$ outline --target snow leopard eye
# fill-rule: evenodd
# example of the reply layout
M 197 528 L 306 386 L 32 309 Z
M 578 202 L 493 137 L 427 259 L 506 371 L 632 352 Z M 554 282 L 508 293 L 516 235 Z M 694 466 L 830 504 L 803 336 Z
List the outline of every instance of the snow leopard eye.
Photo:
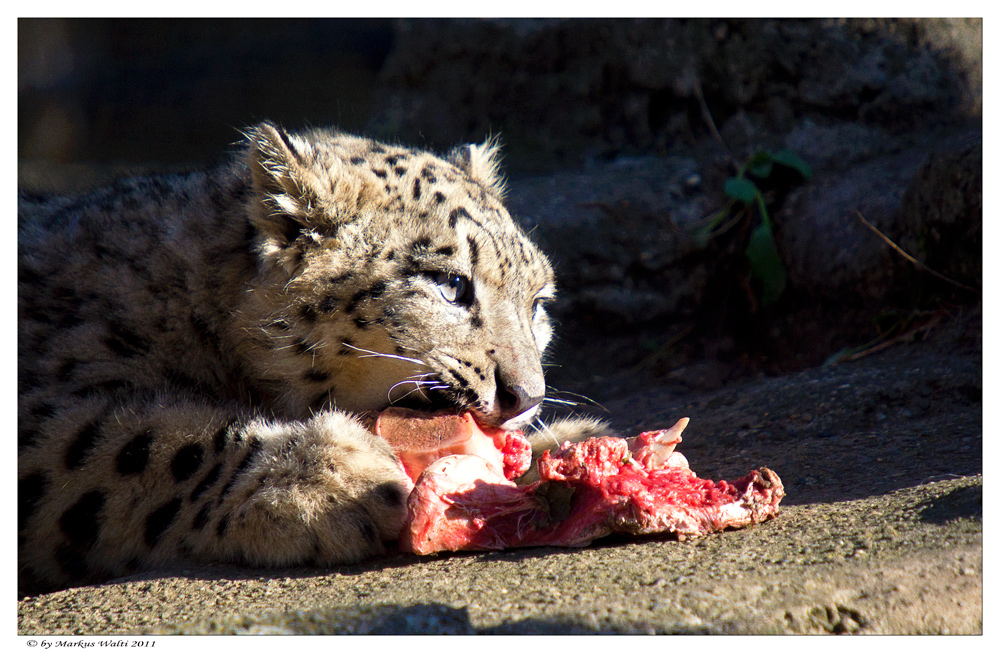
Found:
M 457 274 L 444 272 L 439 272 L 434 277 L 434 281 L 437 285 L 439 291 L 444 299 L 453 304 L 467 305 L 471 304 L 472 298 L 472 284 L 465 276 Z
M 545 296 L 540 295 L 535 297 L 532 306 L 532 319 L 537 319 L 548 303 L 553 298 L 547 295 Z

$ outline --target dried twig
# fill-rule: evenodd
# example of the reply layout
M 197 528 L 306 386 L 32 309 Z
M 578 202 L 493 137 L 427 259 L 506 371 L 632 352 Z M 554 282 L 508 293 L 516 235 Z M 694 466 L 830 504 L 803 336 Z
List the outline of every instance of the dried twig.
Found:
M 860 211 L 857 211 L 857 216 L 862 222 L 885 242 L 902 256 L 920 269 L 924 270 L 937 277 L 957 287 L 973 292 L 981 292 L 981 289 L 971 287 L 956 281 L 936 271 L 907 253 L 873 225 L 864 218 Z
M 646 356 L 636 365 L 630 371 L 631 374 L 635 374 L 652 365 L 658 360 L 666 356 L 672 348 L 688 335 L 693 332 L 695 328 L 693 324 L 689 324 L 650 354 Z
M 702 117 L 709 129 L 712 136 L 722 148 L 733 167 L 738 169 L 739 166 L 717 128 L 704 96 L 699 75 L 695 74 L 693 76 L 692 83 L 694 94 L 698 102 Z
M 841 351 L 830 358 L 826 363 L 828 365 L 853 361 L 885 349 L 897 343 L 911 338 L 920 333 L 929 331 L 938 325 L 944 318 L 944 313 L 939 311 L 923 322 L 898 334 L 887 333 L 861 348 Z

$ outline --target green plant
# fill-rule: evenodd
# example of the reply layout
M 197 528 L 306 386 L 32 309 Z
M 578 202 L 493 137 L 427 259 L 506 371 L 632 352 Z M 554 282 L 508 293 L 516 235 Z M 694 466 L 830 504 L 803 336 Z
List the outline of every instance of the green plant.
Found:
M 749 262 L 751 279 L 757 282 L 761 289 L 760 304 L 765 305 L 773 303 L 781 296 L 787 284 L 788 275 L 777 248 L 774 237 L 774 224 L 769 212 L 760 184 L 771 179 L 777 167 L 795 171 L 804 181 L 812 177 L 812 170 L 796 153 L 783 148 L 775 152 L 759 151 L 742 165 L 734 176 L 727 179 L 723 189 L 727 199 L 727 205 L 694 228 L 692 235 L 702 248 L 712 239 L 744 221 L 753 224 L 755 214 L 760 217 L 750 233 L 743 251 Z

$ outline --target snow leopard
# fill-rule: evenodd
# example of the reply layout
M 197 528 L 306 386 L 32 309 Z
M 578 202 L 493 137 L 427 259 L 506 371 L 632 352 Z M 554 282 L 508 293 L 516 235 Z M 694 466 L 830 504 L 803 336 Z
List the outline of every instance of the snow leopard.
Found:
M 322 128 L 292 132 L 268 121 L 246 130 L 237 148 L 221 164 L 188 173 L 127 177 L 78 196 L 48 196 L 18 192 L 18 528 L 20 592 L 38 592 L 114 578 L 184 562 L 273 566 L 350 564 L 384 552 L 404 525 L 409 482 L 389 445 L 369 430 L 363 418 L 388 406 L 469 411 L 483 424 L 518 430 L 536 421 L 546 390 L 541 359 L 554 333 L 546 308 L 556 293 L 552 265 L 506 210 L 497 142 L 460 146 L 443 155 Z M 566 420 L 546 430 L 572 440 L 596 434 L 598 425 Z

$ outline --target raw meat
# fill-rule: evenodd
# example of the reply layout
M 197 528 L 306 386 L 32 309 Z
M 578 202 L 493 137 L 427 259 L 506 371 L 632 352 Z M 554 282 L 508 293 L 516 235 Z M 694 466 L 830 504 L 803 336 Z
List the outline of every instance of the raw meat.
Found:
M 565 444 L 553 454 L 546 452 L 539 461 L 540 481 L 521 487 L 496 472 L 496 465 L 477 455 L 448 455 L 426 466 L 409 497 L 409 520 L 400 540 L 400 548 L 420 554 L 446 550 L 491 550 L 538 545 L 585 546 L 595 539 L 616 532 L 637 534 L 668 532 L 683 538 L 761 522 L 776 516 L 784 490 L 778 475 L 768 469 L 755 470 L 735 482 L 701 480 L 689 469 L 685 457 L 674 450 L 688 421 L 686 417 L 669 429 L 643 433 L 631 439 L 597 438 L 574 444 Z
M 427 466 L 445 456 L 460 454 L 474 455 L 481 458 L 505 479 L 517 478 L 526 472 L 531 463 L 531 446 L 521 431 L 506 431 L 499 428 L 480 425 L 470 413 L 428 413 L 400 408 L 388 408 L 378 416 L 373 427 L 374 432 L 388 441 L 402 463 L 407 475 L 415 482 Z

